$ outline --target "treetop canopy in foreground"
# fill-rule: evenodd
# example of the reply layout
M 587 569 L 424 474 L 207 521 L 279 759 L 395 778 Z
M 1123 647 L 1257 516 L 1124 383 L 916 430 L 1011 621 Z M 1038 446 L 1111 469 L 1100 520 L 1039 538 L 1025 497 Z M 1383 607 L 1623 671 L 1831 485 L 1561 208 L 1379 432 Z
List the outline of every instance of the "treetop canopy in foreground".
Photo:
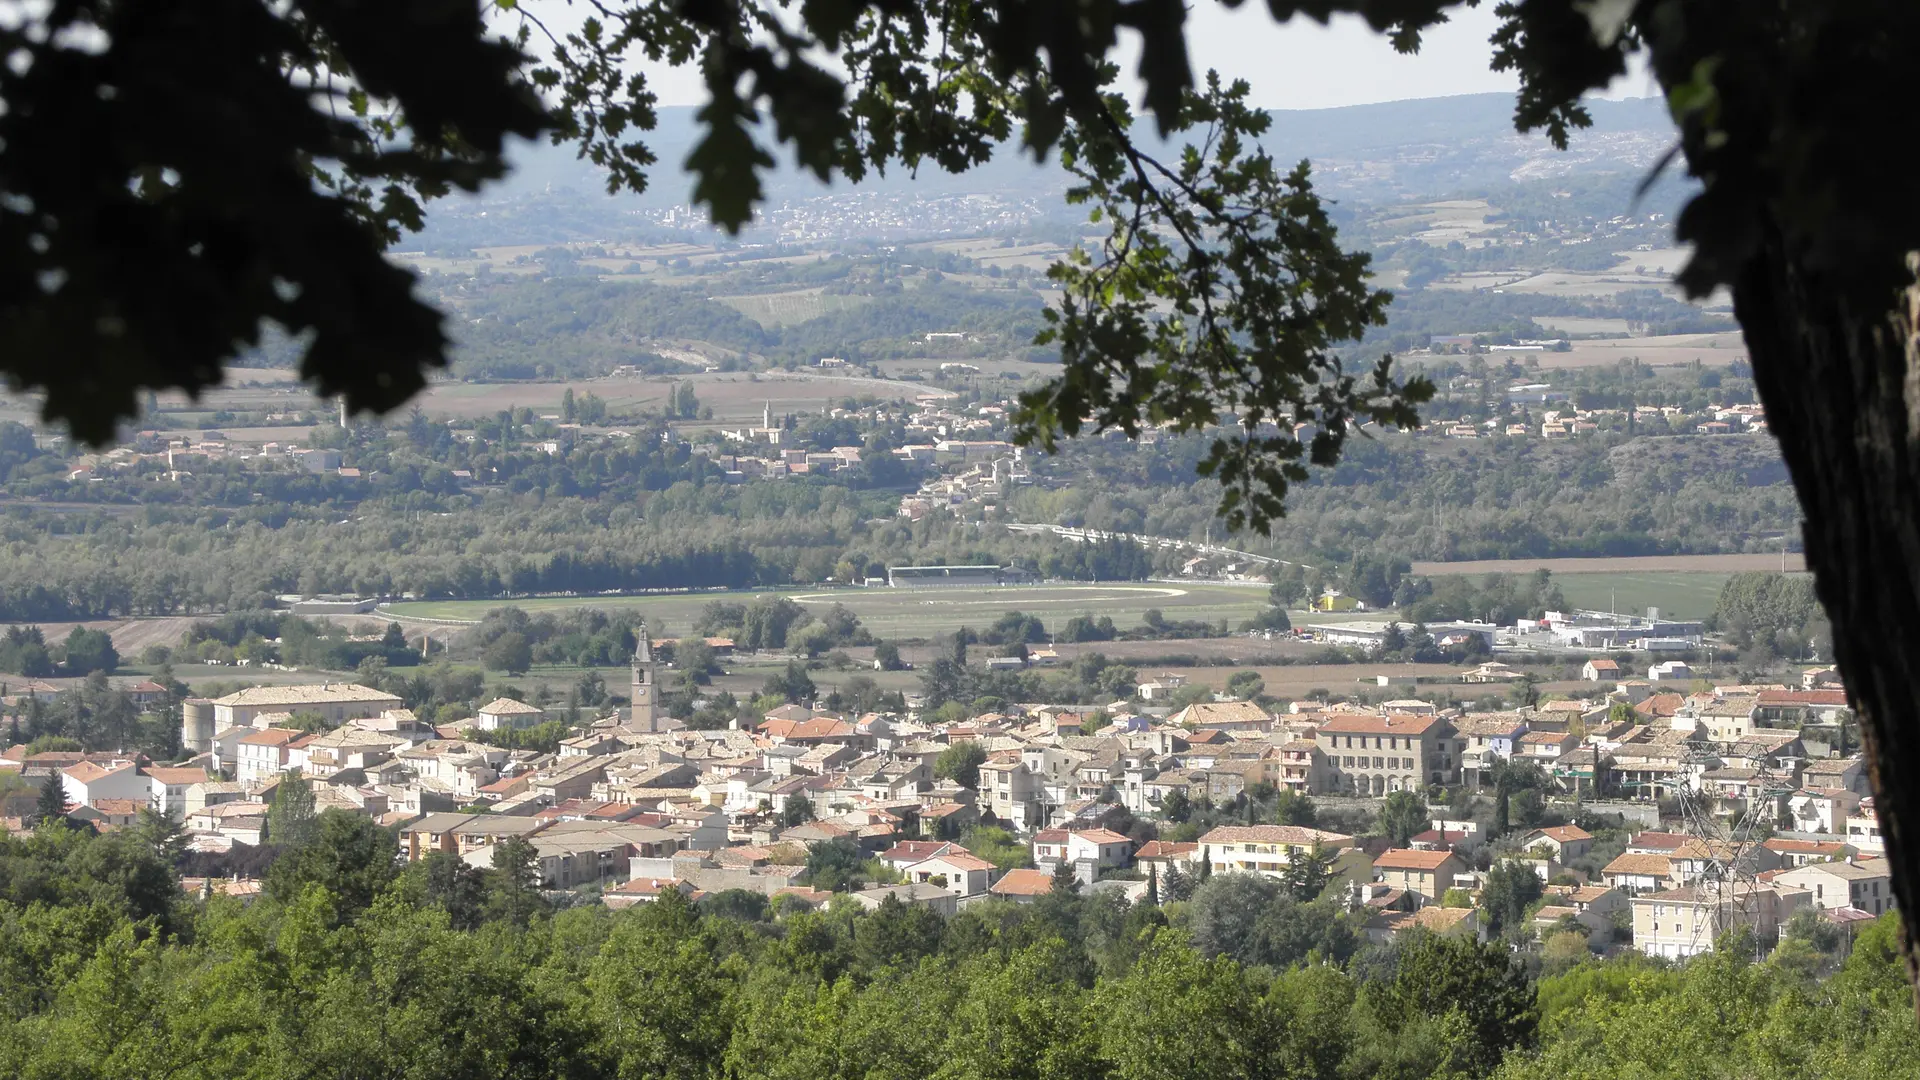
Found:
M 380 257 L 399 230 L 419 227 L 422 200 L 500 176 L 508 134 L 574 140 L 617 189 L 645 184 L 653 97 L 629 58 L 699 66 L 710 96 L 690 166 L 697 198 L 728 229 L 749 219 L 775 140 L 817 175 L 976 164 L 1013 138 L 1035 155 L 1057 153 L 1081 181 L 1074 192 L 1111 230 L 1102 247 L 1053 269 L 1066 298 L 1044 335 L 1062 349 L 1062 376 L 1022 400 L 1023 439 L 1042 446 L 1079 430 L 1168 422 L 1185 431 L 1235 417 L 1202 467 L 1223 481 L 1229 523 L 1262 526 L 1310 464 L 1332 464 L 1356 422 L 1412 423 L 1429 386 L 1398 379 L 1385 357 L 1352 371 L 1333 349 L 1379 318 L 1386 297 L 1366 287 L 1364 256 L 1344 254 L 1303 169 L 1280 170 L 1255 144 L 1265 121 L 1232 80 L 1196 79 L 1185 50 L 1182 0 L 812 0 L 795 8 L 733 0 L 581 0 L 581 30 L 554 36 L 542 18 L 560 7 L 495 0 L 518 37 L 498 42 L 473 0 L 390 5 L 331 0 L 55 0 L 37 21 L 12 15 L 0 39 L 0 366 L 17 387 L 45 391 L 45 414 L 95 443 L 136 412 L 141 388 L 204 390 L 268 318 L 307 341 L 302 376 L 355 409 L 391 409 L 447 361 L 440 315 L 411 294 L 411 277 Z M 1919 358 L 1908 255 L 1920 246 L 1920 204 L 1911 198 L 1910 149 L 1885 117 L 1909 96 L 1920 9 L 1909 0 L 1520 0 L 1499 5 L 1494 67 L 1519 74 L 1516 124 L 1563 142 L 1589 121 L 1579 101 L 1646 56 L 1679 127 L 1675 154 L 1702 186 L 1677 225 L 1694 254 L 1679 280 L 1691 295 L 1731 288 L 1765 406 L 1807 514 L 1806 550 L 1863 725 L 1902 912 L 1920 911 L 1914 851 L 1920 804 L 1894 774 L 1920 768 L 1920 747 L 1905 721 L 1920 710 L 1909 658 L 1920 653 L 1919 421 L 1906 389 Z M 1407 51 L 1455 5 L 1441 0 L 1272 1 L 1275 19 L 1356 14 Z M 1139 34 L 1142 106 L 1161 136 L 1190 131 L 1197 146 L 1165 161 L 1143 150 L 1110 57 L 1125 31 Z M 1310 425 L 1310 441 L 1258 433 L 1281 416 Z

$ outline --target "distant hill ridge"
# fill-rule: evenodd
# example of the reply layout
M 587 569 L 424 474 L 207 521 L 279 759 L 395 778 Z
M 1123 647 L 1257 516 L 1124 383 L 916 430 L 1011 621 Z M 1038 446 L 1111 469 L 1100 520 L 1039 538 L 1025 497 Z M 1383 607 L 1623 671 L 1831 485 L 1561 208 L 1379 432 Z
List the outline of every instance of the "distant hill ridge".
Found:
M 1273 125 L 1263 142 L 1283 164 L 1310 157 L 1323 175 L 1322 185 L 1338 194 L 1374 199 L 1437 193 L 1510 179 L 1515 172 L 1608 171 L 1645 167 L 1673 136 L 1665 104 L 1658 98 L 1589 101 L 1595 127 L 1577 134 L 1567 155 L 1553 150 L 1541 135 L 1519 136 L 1512 127 L 1514 97 L 1507 93 L 1487 93 L 1305 110 L 1272 110 Z M 1055 165 L 1038 166 L 1010 146 L 990 162 L 958 177 L 929 164 L 913 179 L 897 168 L 859 185 L 862 190 L 943 195 L 999 191 L 1032 192 L 1065 185 L 1064 175 Z M 604 187 L 597 169 L 576 159 L 572 147 L 528 144 L 515 151 L 516 173 L 482 195 L 481 199 L 516 198 L 565 187 L 586 194 Z M 694 107 L 663 107 L 648 141 L 659 160 L 649 193 L 631 198 L 638 207 L 684 204 L 691 183 L 679 170 L 697 136 Z M 851 187 L 842 181 L 828 187 L 792 168 L 784 168 L 767 180 L 769 198 L 799 198 Z M 1428 149 L 1399 161 L 1402 150 Z

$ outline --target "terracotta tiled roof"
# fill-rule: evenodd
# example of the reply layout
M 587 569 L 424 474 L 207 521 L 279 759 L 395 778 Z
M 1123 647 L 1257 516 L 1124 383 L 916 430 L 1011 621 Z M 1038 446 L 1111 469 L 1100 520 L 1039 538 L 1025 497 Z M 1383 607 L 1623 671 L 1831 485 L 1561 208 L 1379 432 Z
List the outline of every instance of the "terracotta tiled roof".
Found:
M 1317 841 L 1326 846 L 1352 846 L 1352 836 L 1305 827 L 1274 825 L 1255 825 L 1251 826 L 1218 826 L 1201 837 L 1200 842 L 1204 844 L 1222 843 L 1290 844 L 1300 846 L 1310 846 Z
M 1586 830 L 1574 825 L 1566 825 L 1539 829 L 1535 831 L 1547 838 L 1560 843 L 1565 843 L 1570 841 L 1589 840 L 1593 838 Z
M 1671 874 L 1671 860 L 1665 855 L 1621 854 L 1603 868 L 1602 873 L 1665 878 Z
M 1376 858 L 1373 865 L 1376 870 L 1411 870 L 1430 871 L 1435 870 L 1454 857 L 1450 851 L 1432 851 L 1413 849 L 1390 849 Z
M 1350 734 L 1416 736 L 1422 735 L 1443 723 L 1438 717 L 1418 715 L 1398 714 L 1387 716 L 1368 714 L 1339 714 L 1328 717 L 1317 726 L 1321 734 Z
M 1037 896 L 1051 892 L 1052 874 L 1036 869 L 1013 869 L 988 889 L 991 894 L 1003 896 Z
M 265 730 L 254 732 L 239 739 L 239 744 L 262 746 L 285 746 L 294 742 L 307 733 L 290 729 L 270 728 Z
M 966 853 L 949 853 L 935 856 L 914 865 L 924 866 L 930 863 L 940 863 L 964 871 L 990 871 L 995 868 L 993 863 Z

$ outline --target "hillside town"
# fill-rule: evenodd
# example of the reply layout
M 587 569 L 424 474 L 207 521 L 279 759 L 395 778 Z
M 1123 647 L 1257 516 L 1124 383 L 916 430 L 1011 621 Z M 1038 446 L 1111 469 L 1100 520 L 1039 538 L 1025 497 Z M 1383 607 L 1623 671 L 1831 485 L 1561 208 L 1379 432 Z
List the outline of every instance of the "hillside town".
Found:
M 1845 694 L 1830 668 L 1808 670 L 1797 685 L 1731 685 L 1684 693 L 1628 677 L 1604 693 L 1482 714 L 1408 698 L 1367 706 L 1296 700 L 1277 712 L 1222 694 L 1175 709 L 1153 702 L 1155 683 L 1102 707 L 1023 704 L 949 723 L 919 713 L 846 715 L 791 703 L 724 730 L 690 730 L 657 707 L 655 655 L 643 632 L 632 666 L 631 700 L 545 752 L 512 748 L 512 734 L 549 720 L 546 709 L 500 697 L 457 725 L 429 725 L 381 690 L 351 683 L 263 686 L 181 704 L 187 760 L 167 765 L 136 755 L 8 750 L 0 765 L 29 785 L 4 808 L 10 830 L 25 830 L 35 790 L 57 776 L 70 818 L 105 831 L 131 826 L 148 810 L 179 822 L 192 852 L 227 853 L 272 842 L 267 821 L 281 786 L 310 784 L 316 808 L 365 817 L 396 833 L 407 861 L 444 851 L 484 868 L 507 839 L 530 845 L 542 889 L 575 892 L 615 908 L 654 901 L 667 889 L 695 898 L 737 889 L 817 907 L 836 898 L 811 880 L 809 860 L 832 844 L 879 868 L 846 898 L 871 909 L 890 897 L 948 914 L 984 900 L 1034 901 L 1061 883 L 1157 902 L 1220 873 L 1312 882 L 1364 918 L 1370 939 L 1388 940 L 1409 927 L 1486 939 L 1495 928 L 1481 900 L 1493 876 L 1521 872 L 1538 883 L 1522 941 L 1576 932 L 1596 954 L 1628 949 L 1673 959 L 1699 954 L 1736 924 L 1766 943 L 1800 910 L 1845 927 L 1891 909 L 1887 864 Z M 199 887 L 248 896 L 258 881 L 205 879 Z M 1592 659 L 1583 674 L 1599 684 L 1621 673 L 1614 660 Z M 1308 806 L 1318 808 L 1314 825 L 1260 819 Z M 968 837 L 997 837 L 993 852 L 969 850 Z M 165 692 L 141 682 L 129 694 Z
M 759 424 L 670 424 L 660 436 L 679 458 L 699 457 L 726 483 L 851 473 L 881 453 L 921 480 L 918 490 L 902 497 L 898 514 L 915 520 L 934 510 L 980 511 L 1004 500 L 1015 486 L 1036 483 L 1034 454 L 1013 442 L 1009 420 L 1017 402 L 986 388 L 965 395 L 929 390 L 910 403 L 864 404 L 854 401 L 777 412 L 771 399 L 763 403 Z M 122 476 L 178 484 L 214 468 L 333 477 L 349 485 L 371 485 L 394 467 L 385 454 L 368 461 L 334 437 L 342 429 L 309 412 L 248 418 L 231 433 L 210 427 L 195 434 L 150 430 L 131 432 L 118 445 L 98 451 L 70 448 L 61 434 L 39 436 L 42 451 L 68 455 L 62 477 L 69 484 L 87 484 Z M 1715 435 L 1765 434 L 1764 408 L 1748 403 L 1583 408 L 1548 383 L 1514 383 L 1493 415 L 1440 416 L 1406 436 L 1455 440 L 1554 439 L 1640 432 Z M 474 467 L 478 454 L 514 452 L 557 460 L 611 450 L 634 449 L 643 433 L 609 422 L 584 424 L 564 412 L 526 412 L 508 426 L 478 429 L 470 422 L 449 429 L 457 448 L 433 475 L 414 476 L 413 484 L 449 491 L 482 489 L 503 479 L 498 465 Z M 1130 445 L 1148 451 L 1173 435 L 1169 425 L 1148 425 Z M 938 376 L 952 385 L 966 386 L 971 364 L 941 363 Z M 1306 442 L 1314 434 L 1311 425 L 1294 424 L 1291 434 Z M 1108 442 L 1128 443 L 1116 429 L 1103 433 Z M 1255 434 L 1280 434 L 1279 427 L 1265 422 Z M 869 449 L 874 435 L 885 436 L 884 450 Z M 319 436 L 300 437 L 302 425 Z

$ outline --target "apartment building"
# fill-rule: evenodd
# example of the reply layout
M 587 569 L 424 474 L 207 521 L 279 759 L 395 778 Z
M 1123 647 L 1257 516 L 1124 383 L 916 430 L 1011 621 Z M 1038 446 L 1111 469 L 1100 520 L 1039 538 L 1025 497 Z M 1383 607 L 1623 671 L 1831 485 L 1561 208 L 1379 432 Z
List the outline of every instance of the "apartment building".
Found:
M 1405 715 L 1339 714 L 1329 716 L 1316 730 L 1316 741 L 1327 763 L 1328 790 L 1334 793 L 1378 797 L 1399 790 L 1423 790 L 1428 785 L 1458 782 L 1460 761 L 1460 742 L 1448 721 L 1434 716 Z
M 1649 955 L 1672 959 L 1684 959 L 1710 951 L 1720 934 L 1737 927 L 1748 927 L 1764 946 L 1776 942 L 1780 926 L 1798 909 L 1809 904 L 1809 893 L 1798 889 L 1739 883 L 1701 883 L 1646 894 L 1632 898 L 1634 947 Z
M 222 731 L 232 727 L 253 727 L 258 716 L 265 713 L 316 713 L 335 727 L 349 720 L 378 716 L 385 710 L 402 707 L 403 701 L 398 696 L 357 684 L 329 683 L 316 685 L 255 687 L 239 691 L 213 701 L 215 731 Z
M 984 762 L 979 771 L 979 792 L 982 809 L 1024 833 L 1045 824 L 1043 778 L 1018 759 Z

